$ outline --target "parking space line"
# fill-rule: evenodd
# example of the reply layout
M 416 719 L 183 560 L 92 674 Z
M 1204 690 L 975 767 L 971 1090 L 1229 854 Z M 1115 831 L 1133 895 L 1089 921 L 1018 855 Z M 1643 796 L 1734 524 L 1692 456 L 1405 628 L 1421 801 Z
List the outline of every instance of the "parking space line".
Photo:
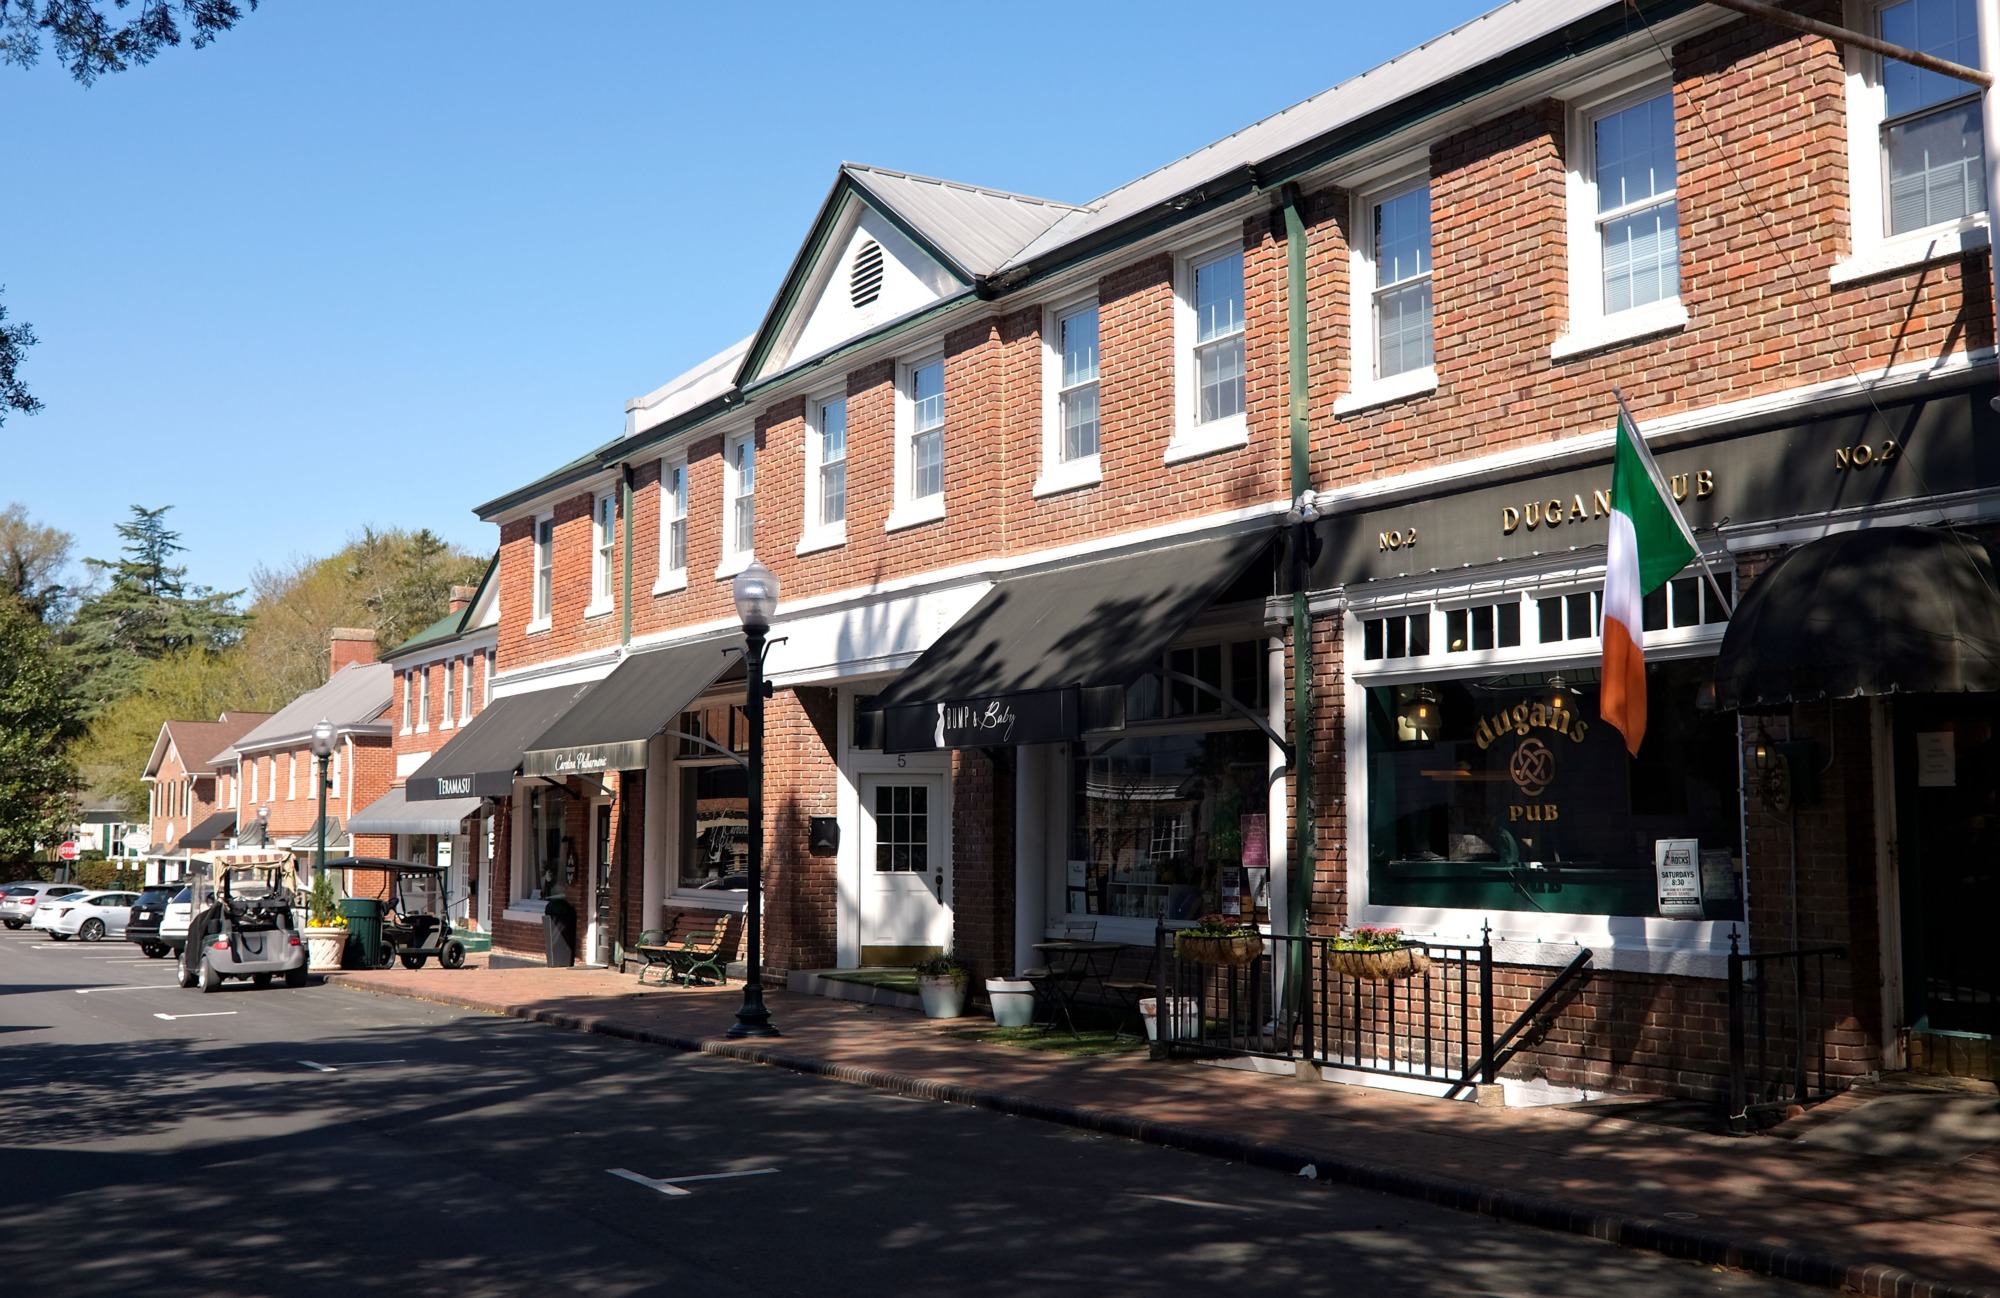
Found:
M 230 1011 L 217 1011 L 175 1014 L 169 1014 L 161 1012 L 155 1012 L 154 1017 L 162 1020 L 173 1021 L 190 1018 L 224 1016 L 235 1015 L 239 1011 L 232 1010 Z
M 322 1073 L 334 1073 L 349 1068 L 403 1063 L 408 1060 L 400 1058 L 370 1061 L 348 1061 L 336 1067 L 309 1060 L 296 1061 L 303 1066 Z
M 651 1178 L 625 1168 L 605 1169 L 610 1174 L 640 1184 L 669 1196 L 687 1196 L 692 1192 L 681 1187 L 681 1183 L 722 1179 L 730 1179 L 776 1173 L 778 1168 L 765 1168 L 734 1172 L 689 1175 L 664 1178 Z
M 176 988 L 177 984 L 160 984 L 158 985 L 127 985 L 93 988 L 84 988 L 72 989 L 78 994 L 91 994 L 103 992 L 131 991 L 136 990 L 163 990 Z

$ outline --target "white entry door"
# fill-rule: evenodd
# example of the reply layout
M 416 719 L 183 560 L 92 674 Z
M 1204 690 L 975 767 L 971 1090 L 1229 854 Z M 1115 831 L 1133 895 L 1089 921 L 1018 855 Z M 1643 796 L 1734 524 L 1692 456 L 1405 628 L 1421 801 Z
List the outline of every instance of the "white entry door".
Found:
M 861 942 L 865 963 L 873 947 L 884 961 L 901 961 L 908 952 L 894 949 L 951 947 L 951 872 L 949 856 L 949 813 L 943 776 L 884 774 L 863 777 L 861 788 L 863 832 L 863 915 Z

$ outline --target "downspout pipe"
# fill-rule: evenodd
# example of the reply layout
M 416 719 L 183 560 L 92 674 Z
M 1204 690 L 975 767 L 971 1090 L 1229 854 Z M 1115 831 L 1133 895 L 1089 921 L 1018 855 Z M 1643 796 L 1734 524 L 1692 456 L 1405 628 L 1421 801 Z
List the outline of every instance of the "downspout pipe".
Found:
M 1293 647 L 1293 758 L 1295 887 L 1288 889 L 1289 932 L 1303 937 L 1307 929 L 1316 863 L 1316 793 L 1314 669 L 1308 593 L 1307 549 L 1312 535 L 1312 522 L 1300 520 L 1291 539 L 1293 587 L 1292 629 Z M 1280 191 L 1286 235 L 1290 492 L 1296 511 L 1311 487 L 1307 274 L 1308 241 L 1298 185 L 1287 182 Z M 1291 986 L 1300 988 L 1303 970 L 1294 970 Z
M 621 534 L 621 647 L 629 647 L 632 637 L 632 542 L 633 526 L 634 470 L 628 461 L 620 464 L 622 525 Z

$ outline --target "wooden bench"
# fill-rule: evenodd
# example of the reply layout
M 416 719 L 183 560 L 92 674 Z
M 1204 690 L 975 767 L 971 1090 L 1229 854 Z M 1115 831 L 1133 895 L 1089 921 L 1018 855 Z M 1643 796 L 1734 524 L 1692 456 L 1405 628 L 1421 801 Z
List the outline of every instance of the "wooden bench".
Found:
M 661 970 L 660 986 L 671 976 L 685 986 L 693 986 L 699 978 L 705 986 L 711 975 L 717 983 L 727 984 L 726 971 L 722 961 L 728 934 L 729 917 L 725 914 L 708 921 L 708 927 L 693 929 L 677 938 L 666 940 L 663 930 L 645 930 L 636 949 L 641 964 L 638 981 L 643 985 L 648 971 Z

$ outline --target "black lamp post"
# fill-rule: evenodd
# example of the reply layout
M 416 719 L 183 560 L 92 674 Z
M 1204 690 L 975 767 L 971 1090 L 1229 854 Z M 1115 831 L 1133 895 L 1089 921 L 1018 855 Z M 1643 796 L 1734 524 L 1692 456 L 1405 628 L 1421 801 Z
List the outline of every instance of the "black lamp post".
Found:
M 763 999 L 761 956 L 761 875 L 763 816 L 764 704 L 768 691 L 764 678 L 765 640 L 780 593 L 776 575 L 755 559 L 733 579 L 733 597 L 745 633 L 746 701 L 749 747 L 747 774 L 747 834 L 746 976 L 743 1003 L 726 1035 L 733 1038 L 778 1036 Z
M 311 734 L 311 750 L 318 760 L 318 841 L 314 874 L 315 883 L 325 869 L 327 829 L 327 802 L 330 779 L 330 758 L 334 750 L 336 728 L 324 717 L 313 726 Z

